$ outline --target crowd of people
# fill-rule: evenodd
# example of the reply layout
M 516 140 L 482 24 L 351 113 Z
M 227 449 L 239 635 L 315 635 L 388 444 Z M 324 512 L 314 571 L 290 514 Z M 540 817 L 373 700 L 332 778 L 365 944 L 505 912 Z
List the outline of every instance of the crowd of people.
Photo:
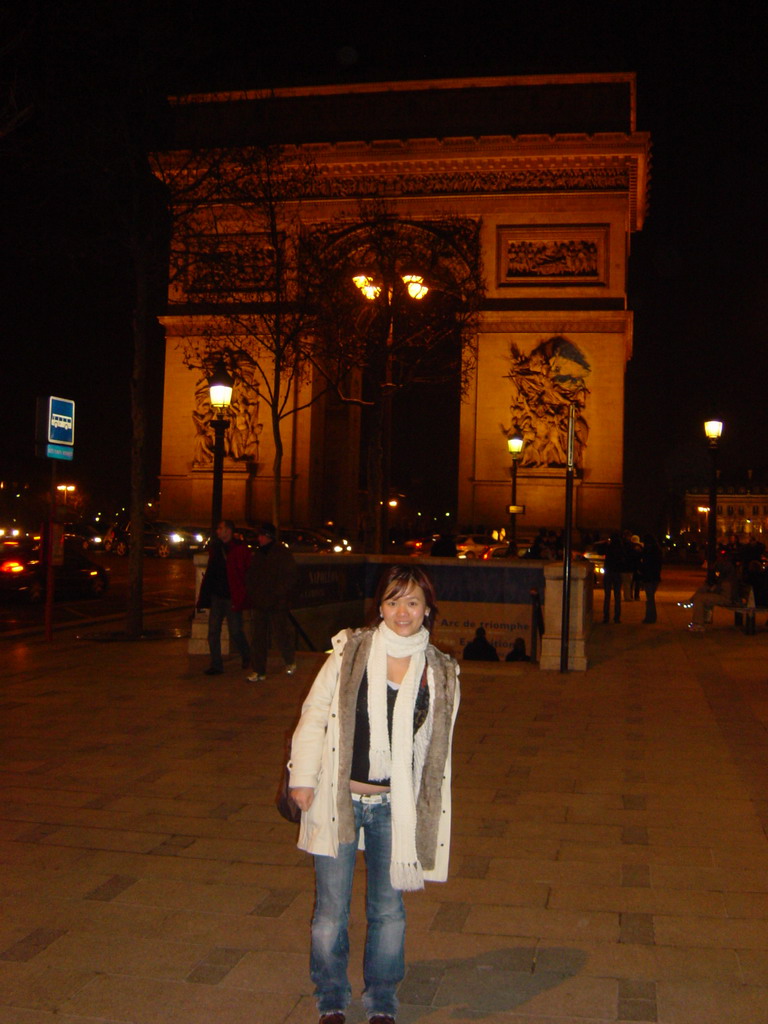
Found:
M 661 579 L 662 553 L 660 545 L 652 534 L 647 534 L 642 538 L 626 529 L 621 533 L 614 531 L 607 540 L 594 545 L 596 551 L 604 555 L 603 572 L 604 599 L 603 604 L 603 623 L 611 622 L 611 604 L 613 603 L 613 623 L 620 623 L 622 601 L 629 602 L 640 600 L 641 592 L 645 597 L 646 606 L 643 624 L 654 624 L 657 620 L 655 596 Z
M 692 608 L 692 617 L 688 627 L 692 631 L 703 631 L 712 614 L 712 610 L 718 606 L 738 607 L 750 601 L 757 607 L 768 607 L 768 571 L 764 563 L 765 545 L 752 537 L 740 542 L 735 534 L 729 534 L 718 548 L 714 564 L 708 568 L 707 580 L 691 597 L 686 606 Z
M 277 531 L 272 523 L 262 522 L 256 530 L 257 548 L 253 551 L 236 535 L 234 522 L 225 518 L 217 525 L 216 534 L 209 544 L 208 562 L 197 600 L 197 609 L 209 609 L 208 638 L 210 665 L 205 671 L 207 675 L 223 674 L 221 634 L 223 624 L 226 619 L 231 643 L 240 652 L 242 668 L 254 670 L 246 677 L 250 683 L 265 681 L 270 632 L 270 628 L 283 658 L 286 674 L 295 673 L 295 630 L 290 618 L 290 603 L 298 582 L 298 568 L 290 551 L 276 540 Z M 243 612 L 247 607 L 251 613 L 251 639 L 246 638 L 243 623 Z

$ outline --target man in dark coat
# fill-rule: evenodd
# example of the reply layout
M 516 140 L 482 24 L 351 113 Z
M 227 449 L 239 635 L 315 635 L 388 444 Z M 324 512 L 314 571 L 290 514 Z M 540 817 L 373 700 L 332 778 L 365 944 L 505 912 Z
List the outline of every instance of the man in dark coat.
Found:
M 643 623 L 657 623 L 657 613 L 655 595 L 661 579 L 662 557 L 662 551 L 652 534 L 646 534 L 643 540 L 643 546 L 639 561 L 639 576 L 646 595 L 646 609 Z
M 264 522 L 257 529 L 258 548 L 254 552 L 246 577 L 247 590 L 252 611 L 252 655 L 253 673 L 247 677 L 249 682 L 259 682 L 265 679 L 271 626 L 276 644 L 282 654 L 288 675 L 295 673 L 295 632 L 289 616 L 290 601 L 298 581 L 298 568 L 289 550 L 276 539 L 276 529 L 272 523 Z
M 198 609 L 209 609 L 208 641 L 210 654 L 210 666 L 206 671 L 206 675 L 217 675 L 223 673 L 223 662 L 221 650 L 221 628 L 226 618 L 231 643 L 239 650 L 244 668 L 250 664 L 250 649 L 243 630 L 243 609 L 247 606 L 246 573 L 251 557 L 248 547 L 234 535 L 235 525 L 231 520 L 222 520 L 217 526 L 216 537 L 212 539 L 209 547 L 208 564 L 202 581 L 197 605 Z

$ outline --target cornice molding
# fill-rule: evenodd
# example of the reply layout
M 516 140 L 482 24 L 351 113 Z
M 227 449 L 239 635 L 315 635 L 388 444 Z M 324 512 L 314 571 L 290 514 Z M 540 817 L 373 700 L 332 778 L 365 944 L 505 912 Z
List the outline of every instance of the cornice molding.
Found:
M 526 136 L 485 136 L 477 138 L 414 139 L 286 146 L 283 153 L 288 164 L 308 155 L 320 170 L 307 199 L 358 199 L 372 197 L 465 196 L 571 192 L 624 192 L 628 197 L 630 230 L 639 230 L 644 222 L 650 176 L 650 136 L 646 133 L 605 133 L 592 135 Z M 205 159 L 191 159 L 190 154 L 177 151 L 156 155 L 158 165 L 171 175 L 178 174 L 187 184 L 204 170 Z M 233 162 L 237 159 L 237 149 L 230 151 Z
M 533 315 L 529 312 L 522 317 L 513 313 L 505 314 L 481 314 L 478 326 L 478 334 L 510 333 L 531 334 L 598 333 L 627 334 L 631 335 L 633 319 L 631 311 L 626 311 L 619 314 L 612 314 L 601 317 L 592 313 L 576 314 L 570 312 L 560 317 L 555 317 L 550 313 L 540 316 Z

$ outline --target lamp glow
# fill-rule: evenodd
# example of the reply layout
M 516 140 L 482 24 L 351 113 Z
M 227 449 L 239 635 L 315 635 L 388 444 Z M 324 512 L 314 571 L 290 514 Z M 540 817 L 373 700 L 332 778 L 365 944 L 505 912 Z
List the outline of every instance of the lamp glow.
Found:
M 230 406 L 231 402 L 233 387 L 233 379 L 227 371 L 222 360 L 217 365 L 212 375 L 209 379 L 209 383 L 210 403 L 213 408 L 221 410 Z
M 354 275 L 352 279 L 357 288 L 361 291 L 365 298 L 372 301 L 378 298 L 381 293 L 381 285 L 377 284 L 371 276 L 363 274 Z
M 428 286 L 425 284 L 422 276 L 417 274 L 407 274 L 402 277 L 403 282 L 406 286 L 409 296 L 416 300 L 420 300 L 426 296 L 429 290 Z
M 517 431 L 515 434 L 508 438 L 508 450 L 513 459 L 518 458 L 522 451 L 524 444 L 524 438 Z

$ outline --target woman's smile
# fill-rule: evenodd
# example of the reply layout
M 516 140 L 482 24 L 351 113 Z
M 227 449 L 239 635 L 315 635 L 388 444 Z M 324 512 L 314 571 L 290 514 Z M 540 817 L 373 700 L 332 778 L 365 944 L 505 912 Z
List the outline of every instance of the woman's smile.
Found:
M 416 584 L 411 584 L 405 592 L 396 596 L 388 596 L 384 598 L 380 607 L 380 612 L 385 623 L 392 631 L 402 636 L 411 636 L 419 631 L 428 612 L 425 595 L 421 587 Z

